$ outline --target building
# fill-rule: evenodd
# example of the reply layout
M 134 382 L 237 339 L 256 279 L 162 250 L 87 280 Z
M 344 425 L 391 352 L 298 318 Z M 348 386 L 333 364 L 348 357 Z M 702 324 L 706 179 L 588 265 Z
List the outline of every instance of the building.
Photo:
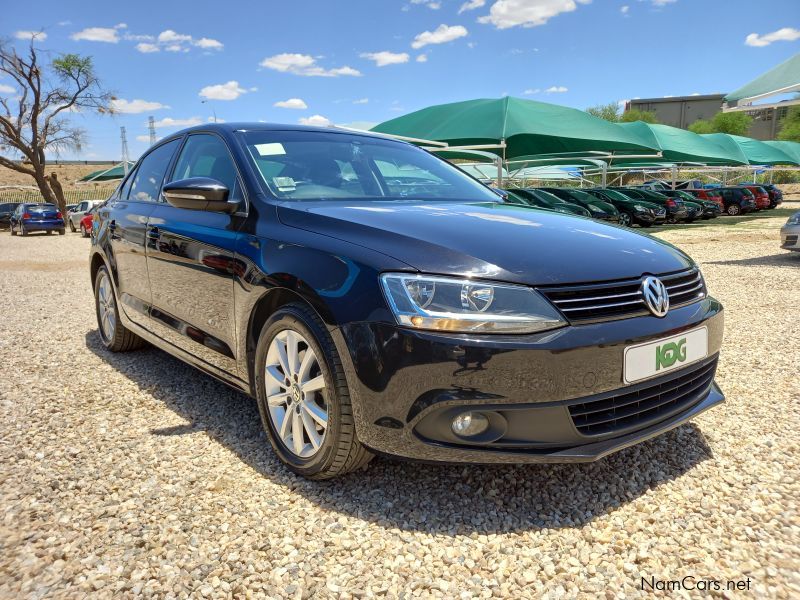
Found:
M 631 100 L 626 105 L 626 110 L 631 109 L 654 112 L 659 123 L 688 130 L 689 125 L 700 119 L 710 120 L 716 113 L 721 112 L 725 94 L 710 94 L 708 95 L 680 96 Z M 769 140 L 776 139 L 779 129 L 779 120 L 786 116 L 789 107 L 772 107 L 745 112 L 754 119 L 748 135 L 752 138 L 762 140 Z

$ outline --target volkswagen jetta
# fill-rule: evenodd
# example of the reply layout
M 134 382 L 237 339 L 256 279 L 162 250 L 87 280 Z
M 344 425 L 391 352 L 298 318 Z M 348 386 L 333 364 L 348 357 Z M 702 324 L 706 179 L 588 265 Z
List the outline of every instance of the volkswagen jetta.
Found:
M 724 399 L 714 380 L 723 331 L 722 305 L 709 295 L 699 268 L 686 254 L 660 240 L 592 220 L 503 202 L 494 192 L 446 162 L 408 143 L 373 135 L 325 129 L 257 124 L 212 124 L 174 133 L 147 151 L 106 204 L 98 208 L 90 260 L 100 338 L 110 351 L 132 350 L 147 341 L 255 398 L 269 439 L 279 458 L 296 472 L 315 479 L 335 476 L 364 465 L 375 452 L 425 461 L 498 463 L 591 461 L 674 428 Z

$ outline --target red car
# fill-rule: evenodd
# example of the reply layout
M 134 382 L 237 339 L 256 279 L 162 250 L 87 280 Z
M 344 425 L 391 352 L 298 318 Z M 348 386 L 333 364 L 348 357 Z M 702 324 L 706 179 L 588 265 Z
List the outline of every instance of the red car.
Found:
M 748 189 L 752 192 L 755 197 L 756 203 L 756 210 L 766 209 L 770 208 L 770 204 L 771 204 L 768 192 L 762 187 L 754 185 L 741 185 L 741 187 Z
M 685 191 L 690 193 L 699 199 L 714 202 L 718 204 L 722 212 L 726 211 L 722 196 L 718 190 L 714 189 L 686 189 Z
M 89 237 L 92 230 L 94 217 L 95 212 L 97 207 L 93 207 L 90 211 L 87 211 L 81 219 L 79 227 L 83 237 Z

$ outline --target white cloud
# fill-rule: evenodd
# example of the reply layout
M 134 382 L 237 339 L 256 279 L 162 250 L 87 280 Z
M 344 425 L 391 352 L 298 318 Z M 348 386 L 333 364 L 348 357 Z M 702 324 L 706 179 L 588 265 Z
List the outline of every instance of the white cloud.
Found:
M 460 25 L 452 26 L 441 24 L 438 28 L 433 31 L 425 31 L 417 35 L 411 45 L 415 49 L 419 49 L 427 45 L 434 44 L 440 44 L 449 42 L 468 35 L 468 30 L 464 27 Z
M 363 98 L 357 99 L 353 101 L 353 104 L 360 105 L 366 104 L 369 103 L 369 98 L 365 98 L 367 97 Z
M 784 27 L 773 32 L 762 35 L 755 33 L 751 33 L 746 37 L 745 44 L 754 47 L 762 47 L 767 46 L 776 41 L 794 41 L 800 38 L 800 30 L 790 27 Z
M 241 87 L 237 81 L 232 80 L 223 84 L 219 84 L 203 87 L 199 93 L 201 97 L 212 100 L 223 100 L 227 101 L 236 99 L 248 91 Z
M 628 5 L 623 5 L 620 9 L 621 14 L 625 15 L 627 16 L 629 12 L 630 8 Z
M 158 41 L 162 43 L 175 43 L 188 42 L 192 40 L 192 36 L 184 34 L 180 34 L 170 29 L 161 32 L 158 36 Z
M 545 90 L 545 93 L 564 93 L 568 91 L 568 88 L 563 86 L 551 86 Z
M 170 44 L 165 47 L 165 50 L 169 52 L 188 52 L 189 50 L 188 48 L 176 43 L 177 44 Z
M 379 51 L 381 52 L 369 53 L 361 53 L 359 57 L 374 61 L 377 67 L 382 67 L 390 65 L 407 63 L 409 60 L 409 53 L 395 53 L 387 51 Z
M 678 0 L 652 0 L 653 5 L 657 7 L 659 7 L 676 2 Z
M 135 138 L 137 141 L 142 142 L 149 144 L 150 143 L 150 139 L 149 134 L 144 134 L 146 135 L 137 135 Z M 158 141 L 162 138 L 157 136 L 155 141 Z
M 416 57 L 416 62 L 423 63 L 427 62 L 428 60 L 428 56 L 425 54 L 421 54 Z
M 185 119 L 175 119 L 168 117 L 161 119 L 154 122 L 154 126 L 157 128 L 168 128 L 187 127 L 200 124 L 204 121 L 197 117 L 193 117 Z
M 441 8 L 441 2 L 438 0 L 411 0 L 412 4 L 420 5 L 424 5 L 433 10 L 437 10 Z
M 158 102 L 142 100 L 142 99 L 127 100 L 118 98 L 111 101 L 110 105 L 113 111 L 120 113 L 135 114 L 169 108 L 169 106 Z
M 367 131 L 379 124 L 378 122 L 366 121 L 355 121 L 351 122 L 339 124 L 340 127 L 342 127 Z
M 308 109 L 307 105 L 305 101 L 299 98 L 291 98 L 284 101 L 275 102 L 274 106 L 277 107 L 289 109 Z
M 155 40 L 154 36 L 146 34 L 131 34 L 127 33 L 122 36 L 124 40 L 130 41 L 151 42 Z
M 541 88 L 528 88 L 530 89 L 526 89 L 523 93 L 523 95 L 533 95 L 537 94 L 541 92 Z
M 11 94 L 16 92 L 15 88 L 11 86 L 3 84 L 0 84 L 0 94 Z
M 519 26 L 528 28 L 543 25 L 550 19 L 562 13 L 575 11 L 578 4 L 588 4 L 592 0 L 496 0 L 490 9 L 489 14 L 479 18 L 478 22 L 492 24 L 499 29 L 504 29 Z
M 483 7 L 487 0 L 469 0 L 463 3 L 458 10 L 458 14 L 468 11 Z
M 24 30 L 16 31 L 14 35 L 16 39 L 25 40 L 30 40 L 34 39 L 37 41 L 45 41 L 48 36 L 46 32 L 40 31 Z
M 203 37 L 193 43 L 195 46 L 206 49 L 221 50 L 224 48 L 224 44 L 223 44 L 217 40 L 211 38 L 207 38 Z
M 319 115 L 312 115 L 314 116 L 301 118 L 298 121 L 299 124 L 304 125 L 324 127 L 328 127 L 333 124 L 331 120 L 323 116 Z
M 137 50 L 142 53 L 152 53 L 159 52 L 160 48 L 156 44 L 143 42 L 136 45 Z
M 74 33 L 69 37 L 76 41 L 88 41 L 110 43 L 118 43 L 120 39 L 119 30 L 128 27 L 123 22 L 113 27 L 90 27 Z
M 348 66 L 344 66 L 330 69 L 326 69 L 318 65 L 315 58 L 309 55 L 293 53 L 284 53 L 263 59 L 259 64 L 262 67 L 286 73 L 290 73 L 302 76 L 337 77 L 340 76 L 360 76 L 361 72 Z

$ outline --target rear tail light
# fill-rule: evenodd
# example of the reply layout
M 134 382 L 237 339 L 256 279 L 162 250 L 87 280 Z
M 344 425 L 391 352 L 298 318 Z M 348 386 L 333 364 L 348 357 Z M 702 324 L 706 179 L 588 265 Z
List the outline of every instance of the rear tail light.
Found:
M 31 215 L 27 212 L 22 215 L 23 220 L 24 219 L 30 219 L 31 217 Z
M 59 210 L 56 214 L 56 218 L 62 218 L 62 214 Z
M 677 204 L 674 199 L 669 199 L 666 201 L 666 205 L 670 207 L 676 207 L 677 205 Z

